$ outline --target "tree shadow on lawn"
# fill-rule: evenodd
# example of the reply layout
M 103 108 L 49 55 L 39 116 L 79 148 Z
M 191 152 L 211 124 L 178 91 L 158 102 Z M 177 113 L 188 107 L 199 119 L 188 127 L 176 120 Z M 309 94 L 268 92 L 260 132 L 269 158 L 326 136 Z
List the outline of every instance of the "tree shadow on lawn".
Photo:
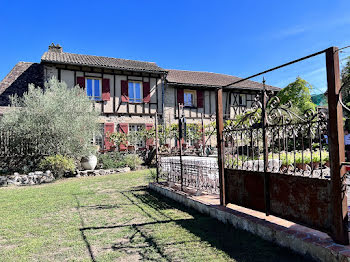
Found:
M 155 221 L 135 224 L 129 224 L 95 227 L 86 227 L 82 220 L 82 227 L 80 231 L 88 249 L 92 261 L 96 261 L 90 245 L 85 234 L 86 230 L 101 230 L 117 228 L 130 227 L 134 232 L 127 241 L 115 243 L 111 246 L 112 250 L 125 252 L 128 254 L 133 253 L 137 253 L 142 260 L 159 260 L 172 261 L 172 257 L 165 252 L 165 248 L 174 247 L 192 242 L 206 242 L 211 246 L 226 253 L 230 257 L 235 260 L 240 262 L 245 261 L 312 261 L 311 259 L 300 256 L 285 248 L 279 247 L 248 232 L 239 229 L 235 229 L 233 226 L 224 224 L 208 216 L 186 207 L 178 203 L 144 187 L 138 187 L 128 191 L 119 192 L 130 201 L 130 205 L 136 206 L 148 217 Z M 161 243 L 148 231 L 149 226 L 159 226 L 167 224 L 175 223 L 187 231 L 195 235 L 200 240 L 171 241 L 167 243 Z M 184 219 L 174 219 L 163 211 L 171 209 L 176 209 L 192 216 L 194 218 Z M 150 248 L 157 254 L 158 259 L 148 252 Z M 135 236 L 144 240 L 142 241 L 134 241 Z M 78 210 L 81 207 L 77 198 Z M 198 254 L 200 260 L 202 254 Z M 204 250 L 198 250 L 199 253 Z M 196 248 L 195 244 L 192 248 Z

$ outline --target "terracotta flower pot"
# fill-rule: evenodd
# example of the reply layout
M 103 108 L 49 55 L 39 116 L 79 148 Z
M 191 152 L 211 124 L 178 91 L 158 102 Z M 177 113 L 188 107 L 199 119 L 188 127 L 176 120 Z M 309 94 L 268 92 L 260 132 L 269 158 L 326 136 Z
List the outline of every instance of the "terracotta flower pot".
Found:
M 312 163 L 313 169 L 318 169 L 320 165 L 320 162 L 314 162 Z
M 286 170 L 288 166 L 286 164 L 282 164 L 280 168 L 281 171 Z
M 303 170 L 307 170 L 307 164 L 305 163 L 297 163 L 296 165 L 298 169 Z

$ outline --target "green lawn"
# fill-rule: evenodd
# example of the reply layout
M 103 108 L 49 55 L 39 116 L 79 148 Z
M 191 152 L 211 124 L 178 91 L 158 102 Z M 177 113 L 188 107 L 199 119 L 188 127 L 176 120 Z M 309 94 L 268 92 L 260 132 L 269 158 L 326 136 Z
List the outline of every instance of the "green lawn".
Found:
M 161 196 L 147 190 L 149 170 L 105 176 L 67 179 L 44 185 L 29 187 L 0 188 L 0 261 L 134 261 L 143 260 L 166 261 L 306 261 L 299 256 L 285 249 L 280 248 L 255 236 L 220 223 L 214 219 L 185 208 Z

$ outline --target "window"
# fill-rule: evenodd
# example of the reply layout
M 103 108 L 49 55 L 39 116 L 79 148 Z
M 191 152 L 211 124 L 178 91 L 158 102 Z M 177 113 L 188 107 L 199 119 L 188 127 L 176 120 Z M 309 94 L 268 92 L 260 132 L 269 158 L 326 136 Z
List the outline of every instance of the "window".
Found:
M 98 101 L 102 100 L 101 97 L 101 81 L 100 79 L 92 78 L 86 78 L 86 89 L 87 95 L 91 100 Z
M 94 136 L 93 140 L 93 144 L 97 145 L 99 146 L 99 150 L 100 150 L 104 149 L 104 124 L 100 124 L 100 132 Z
M 129 102 L 134 103 L 141 103 L 142 101 L 142 82 L 130 81 L 129 80 L 128 86 L 129 98 Z
M 194 107 L 195 105 L 195 99 L 196 91 L 192 90 L 184 90 L 184 106 L 187 107 Z
M 240 94 L 239 97 L 239 105 L 241 106 L 245 106 L 246 104 L 246 95 L 244 94 Z
M 142 138 L 140 139 L 139 137 L 135 136 L 136 137 L 131 136 L 131 140 L 135 140 L 133 141 L 129 141 L 130 143 L 130 145 L 137 145 L 139 147 L 143 147 L 145 146 L 145 142 Z M 129 134 L 134 133 L 132 132 L 136 133 L 136 132 L 141 130 L 144 129 L 144 125 L 133 124 L 129 124 Z

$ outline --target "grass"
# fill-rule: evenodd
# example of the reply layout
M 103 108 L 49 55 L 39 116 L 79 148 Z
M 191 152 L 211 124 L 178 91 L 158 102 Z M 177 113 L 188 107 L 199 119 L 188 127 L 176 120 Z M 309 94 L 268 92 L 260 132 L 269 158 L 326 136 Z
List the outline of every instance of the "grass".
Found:
M 0 261 L 134 261 L 143 260 L 166 261 L 306 261 L 304 258 L 248 233 L 220 223 L 209 217 L 188 209 L 159 195 L 147 190 L 149 170 L 98 177 L 75 178 L 57 181 L 51 184 L 29 187 L 12 187 L 0 189 Z

